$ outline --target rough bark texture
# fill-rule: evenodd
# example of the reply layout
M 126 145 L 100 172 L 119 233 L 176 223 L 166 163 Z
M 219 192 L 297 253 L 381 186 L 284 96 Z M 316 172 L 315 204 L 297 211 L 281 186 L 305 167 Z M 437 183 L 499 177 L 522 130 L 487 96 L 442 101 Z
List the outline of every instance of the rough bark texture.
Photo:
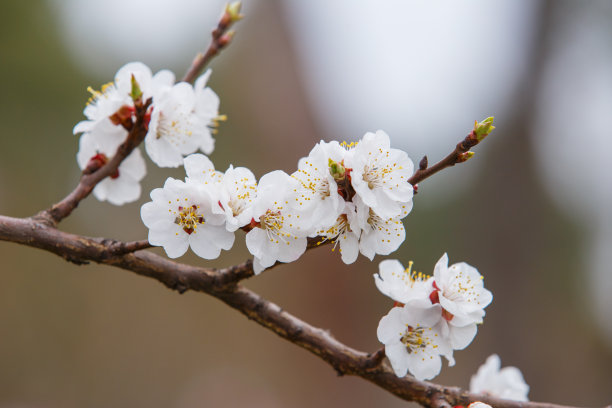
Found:
M 313 353 L 331 365 L 339 375 L 355 375 L 363 378 L 407 401 L 414 401 L 428 407 L 444 407 L 468 404 L 475 401 L 481 401 L 500 408 L 561 408 L 561 405 L 545 403 L 508 401 L 484 395 L 472 394 L 457 387 L 446 387 L 428 382 L 418 381 L 411 377 L 398 378 L 384 359 L 383 349 L 371 354 L 356 350 L 336 340 L 328 331 L 312 326 L 239 284 L 241 280 L 253 275 L 251 261 L 224 269 L 202 268 L 174 262 L 144 250 L 149 244 L 143 241 L 123 242 L 102 238 L 91 238 L 60 231 L 40 216 L 24 219 L 0 216 L 0 239 L 46 250 L 77 264 L 93 262 L 115 266 L 159 281 L 169 288 L 182 293 L 188 290 L 206 293 L 215 297 L 281 337 Z

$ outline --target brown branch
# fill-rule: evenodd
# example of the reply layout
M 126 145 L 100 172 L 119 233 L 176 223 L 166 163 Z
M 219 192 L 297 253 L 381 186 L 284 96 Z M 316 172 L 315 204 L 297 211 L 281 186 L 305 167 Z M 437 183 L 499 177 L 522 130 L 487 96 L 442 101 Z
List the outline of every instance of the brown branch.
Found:
M 419 164 L 419 168 L 408 181 L 413 186 L 444 169 L 466 161 L 471 157 L 470 149 L 482 141 L 486 135 L 486 134 L 478 136 L 476 133 L 476 129 L 477 123 L 472 131 L 463 140 L 458 143 L 453 151 L 443 159 L 432 166 L 428 168 L 428 159 L 425 155 Z
M 182 79 L 183 82 L 193 83 L 198 76 L 213 58 L 224 48 L 230 43 L 233 37 L 233 32 L 228 31 L 232 24 L 242 18 L 240 14 L 240 1 L 227 6 L 217 26 L 212 32 L 212 39 L 207 50 L 204 54 L 200 53 L 195 57 L 190 67 Z
M 89 238 L 60 231 L 36 219 L 23 219 L 0 216 L 0 239 L 46 250 L 78 264 L 86 263 L 90 261 L 115 266 L 159 281 L 169 288 L 182 293 L 188 290 L 207 293 L 217 298 L 278 335 L 318 356 L 329 364 L 341 375 L 355 375 L 363 378 L 407 401 L 414 401 L 429 407 L 466 406 L 473 401 L 482 401 L 496 408 L 565 408 L 560 405 L 544 403 L 511 401 L 470 393 L 457 387 L 446 387 L 428 382 L 418 381 L 412 377 L 398 378 L 383 358 L 383 349 L 371 354 L 353 349 L 335 339 L 328 331 L 314 327 L 285 311 L 277 305 L 262 298 L 255 293 L 237 284 L 228 285 L 231 274 L 238 280 L 252 266 L 249 262 L 235 267 L 235 271 L 204 268 L 177 263 L 146 251 L 125 253 L 125 249 L 135 250 L 146 246 L 145 242 L 129 243 Z
M 85 169 L 77 186 L 70 194 L 47 210 L 43 211 L 34 217 L 53 226 L 57 225 L 60 221 L 69 216 L 82 200 L 88 196 L 100 181 L 116 172 L 123 160 L 143 141 L 147 131 L 145 124 L 145 118 L 146 112 L 152 101 L 150 98 L 144 103 L 136 104 L 136 120 L 126 139 L 118 148 L 114 156 L 106 163 L 101 167 L 92 171 L 91 169 Z

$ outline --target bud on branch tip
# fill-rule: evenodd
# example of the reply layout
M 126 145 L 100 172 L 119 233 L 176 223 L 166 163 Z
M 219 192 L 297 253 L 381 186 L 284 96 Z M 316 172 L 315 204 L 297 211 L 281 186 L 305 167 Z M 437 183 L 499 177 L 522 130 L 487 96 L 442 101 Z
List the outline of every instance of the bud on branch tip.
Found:
M 475 121 L 473 132 L 474 136 L 479 143 L 481 141 L 496 127 L 492 125 L 493 123 L 494 117 L 489 117 L 480 122 Z
M 241 1 L 237 1 L 235 2 L 229 3 L 226 5 L 225 12 L 229 16 L 230 20 L 232 23 L 238 21 L 244 17 L 244 15 L 240 14 L 242 3 Z
M 142 92 L 138 83 L 136 80 L 134 75 L 132 73 L 131 78 L 131 90 L 130 95 L 133 101 L 135 102 L 141 99 L 142 97 Z

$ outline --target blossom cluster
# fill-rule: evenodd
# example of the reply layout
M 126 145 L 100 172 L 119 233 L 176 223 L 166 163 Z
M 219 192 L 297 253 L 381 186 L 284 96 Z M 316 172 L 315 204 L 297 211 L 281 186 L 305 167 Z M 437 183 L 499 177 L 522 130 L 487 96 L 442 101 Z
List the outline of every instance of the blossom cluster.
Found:
M 485 313 L 484 309 L 492 300 L 492 293 L 484 288 L 482 276 L 477 269 L 463 262 L 448 266 L 448 257 L 445 253 L 435 265 L 433 276 L 412 271 L 412 261 L 407 270 L 396 260 L 385 260 L 380 263 L 378 273 L 373 275 L 376 285 L 381 292 L 395 301 L 397 305 L 380 321 L 377 332 L 379 341 L 385 345 L 385 352 L 397 376 L 402 377 L 409 372 L 418 379 L 431 379 L 440 372 L 442 363 L 441 357 L 445 357 L 451 366 L 454 365 L 453 351 L 463 349 L 471 343 L 477 332 L 477 325 L 482 323 Z
M 382 131 L 367 134 L 358 143 L 319 142 L 308 156 L 299 160 L 297 171 L 290 175 L 278 170 L 266 174 L 257 182 L 252 172 L 245 168 L 229 168 L 225 173 L 216 171 L 212 162 L 205 155 L 193 154 L 183 159 L 187 176 L 185 181 L 168 179 L 163 188 L 154 190 L 151 194 L 152 201 L 142 206 L 141 215 L 144 223 L 149 229 L 149 243 L 162 246 L 170 257 L 181 256 L 190 246 L 196 254 L 207 259 L 217 258 L 221 249 L 229 249 L 234 241 L 233 234 L 238 228 L 247 231 L 246 244 L 254 259 L 254 272 L 258 273 L 278 262 L 293 262 L 306 251 L 308 239 L 317 239 L 317 243 L 332 242 L 334 249 L 338 247 L 343 261 L 348 264 L 355 261 L 359 253 L 371 259 L 377 254 L 386 255 L 396 250 L 406 237 L 402 220 L 412 209 L 413 187 L 408 181 L 413 171 L 413 164 L 405 152 L 391 148 L 388 135 Z
M 145 150 L 153 162 L 161 167 L 177 167 L 183 165 L 183 157 L 198 150 L 208 154 L 214 150 L 214 141 L 212 137 L 217 121 L 225 117 L 218 115 L 219 97 L 205 85 L 210 75 L 209 71 L 197 79 L 194 86 L 184 82 L 176 83 L 174 74 L 166 69 L 153 75 L 147 65 L 137 62 L 125 64 L 116 74 L 114 81 L 103 86 L 99 92 L 89 88 L 92 95 L 83 111 L 87 119 L 78 123 L 72 131 L 76 134 L 81 134 L 77 159 L 79 167 L 84 170 L 94 162 L 101 166 L 114 156 L 118 148 L 127 138 L 135 123 L 136 103 L 151 99 L 151 104 L 146 113 L 144 126 L 147 133 L 144 139 Z M 97 199 L 119 205 L 137 200 L 140 196 L 140 182 L 146 173 L 145 162 L 139 150 L 135 149 L 120 165 L 115 173 L 98 184 L 93 192 Z

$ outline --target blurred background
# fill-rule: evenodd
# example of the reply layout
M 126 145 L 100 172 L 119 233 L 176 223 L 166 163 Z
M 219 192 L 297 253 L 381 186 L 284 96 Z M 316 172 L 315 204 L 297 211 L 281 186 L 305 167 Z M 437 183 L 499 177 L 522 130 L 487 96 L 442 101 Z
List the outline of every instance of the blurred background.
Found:
M 455 353 L 457 366 L 443 369 L 436 383 L 468 387 L 470 377 L 491 353 L 499 353 L 503 365 L 519 366 L 531 387 L 530 400 L 599 407 L 612 402 L 612 138 L 612 3 L 605 1 L 348 1 L 246 0 L 234 43 L 212 64 L 211 86 L 221 97 L 221 111 L 230 118 L 220 129 L 212 159 L 221 171 L 231 164 L 250 167 L 258 177 L 274 168 L 291 172 L 318 140 L 357 140 L 367 131 L 383 129 L 391 136 L 392 146 L 406 150 L 416 164 L 425 153 L 434 164 L 470 131 L 474 120 L 495 115 L 497 129 L 476 151 L 474 159 L 421 183 L 412 213 L 404 220 L 408 239 L 393 257 L 428 274 L 445 250 L 453 263 L 465 261 L 479 268 L 495 298 L 475 339 L 469 348 Z M 214 299 L 198 293 L 176 294 L 155 281 L 102 265 L 75 266 L 42 251 L 0 241 L 0 407 L 152 407 L 249 406 L 253 407 L 374 406 L 400 407 L 408 404 L 358 378 L 337 378 L 333 369 L 317 358 L 268 332 Z M 0 2 L 0 214 L 24 217 L 48 207 L 71 191 L 80 176 L 75 159 L 78 139 L 70 130 L 81 119 L 89 85 L 99 89 L 126 62 L 140 60 L 156 71 L 168 67 L 182 77 L 196 52 L 205 48 L 224 3 L 216 0 L 7 1 Z M 375 289 L 371 276 L 384 256 L 347 266 L 327 246 L 307 253 L 299 262 L 277 268 L 245 284 L 304 320 L 331 331 L 341 341 L 366 352 L 379 349 L 375 328 L 392 303 Z M 133 241 L 147 236 L 138 212 L 150 192 L 170 176 L 184 178 L 183 169 L 159 170 L 149 162 L 141 200 L 121 208 L 89 198 L 60 226 L 64 231 Z M 209 263 L 190 254 L 180 260 L 197 265 L 228 266 L 249 258 L 242 238 L 237 238 L 234 250 Z

